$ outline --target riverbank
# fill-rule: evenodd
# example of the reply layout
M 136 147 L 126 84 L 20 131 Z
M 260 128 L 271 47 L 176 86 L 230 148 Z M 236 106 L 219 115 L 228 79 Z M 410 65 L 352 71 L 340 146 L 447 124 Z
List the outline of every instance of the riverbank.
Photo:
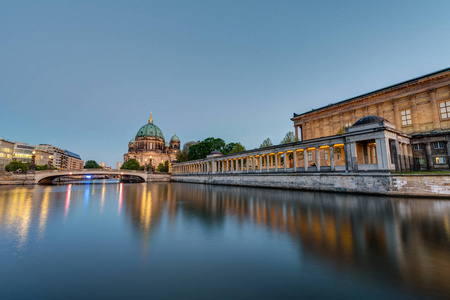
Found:
M 317 191 L 338 192 L 368 194 L 399 196 L 428 197 L 450 198 L 450 176 L 446 174 L 403 174 L 375 173 L 368 174 L 360 173 L 337 174 L 335 173 L 314 173 L 306 174 L 302 173 L 274 174 L 255 174 L 219 174 L 209 175 L 205 174 L 187 175 L 172 175 L 172 181 L 179 182 L 242 186 L 265 187 Z

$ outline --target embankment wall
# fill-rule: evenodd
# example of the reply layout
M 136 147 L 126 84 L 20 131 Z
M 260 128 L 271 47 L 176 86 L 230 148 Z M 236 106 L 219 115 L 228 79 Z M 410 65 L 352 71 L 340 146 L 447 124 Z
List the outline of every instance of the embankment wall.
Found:
M 402 174 L 336 174 L 319 173 L 315 174 L 239 174 L 189 175 L 172 175 L 172 181 L 179 182 L 183 182 L 213 184 L 247 186 L 309 190 L 318 191 L 341 192 L 404 196 L 431 197 L 439 197 L 450 198 L 450 176 L 438 174 L 410 174 L 406 175 Z

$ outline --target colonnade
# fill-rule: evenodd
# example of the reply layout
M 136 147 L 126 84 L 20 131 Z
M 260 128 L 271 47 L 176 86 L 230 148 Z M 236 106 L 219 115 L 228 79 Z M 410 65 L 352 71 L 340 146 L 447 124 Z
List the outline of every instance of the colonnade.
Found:
M 268 173 L 291 172 L 329 172 L 362 171 L 407 171 L 411 169 L 412 159 L 412 153 L 409 137 L 391 129 L 383 123 L 384 122 L 351 127 L 345 134 L 304 141 L 258 149 L 227 155 L 213 154 L 204 159 L 173 164 L 171 170 L 172 174 L 217 174 L 240 173 Z

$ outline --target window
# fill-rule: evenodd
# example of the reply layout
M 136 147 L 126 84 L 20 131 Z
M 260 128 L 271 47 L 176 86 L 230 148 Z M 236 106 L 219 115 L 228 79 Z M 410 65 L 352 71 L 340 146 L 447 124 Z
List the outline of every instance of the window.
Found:
M 445 101 L 447 102 L 442 102 L 439 104 L 440 110 L 441 119 L 446 119 L 450 118 L 450 101 Z
M 414 146 L 414 150 L 423 150 L 423 145 L 421 144 L 415 144 Z
M 410 110 L 405 110 L 401 112 L 401 118 L 403 127 L 404 126 L 411 125 L 412 123 L 411 118 L 411 114 Z
M 425 158 L 419 158 L 419 164 L 421 165 L 425 165 L 426 163 Z
M 435 149 L 444 149 L 444 142 L 437 142 L 433 143 L 434 150 Z
M 446 162 L 446 157 L 438 157 L 434 158 L 436 159 L 436 164 L 445 164 Z
M 313 153 L 312 152 L 308 152 L 308 160 L 310 163 L 313 159 Z
M 352 123 L 348 122 L 346 123 L 345 124 L 345 128 L 351 127 L 352 125 Z

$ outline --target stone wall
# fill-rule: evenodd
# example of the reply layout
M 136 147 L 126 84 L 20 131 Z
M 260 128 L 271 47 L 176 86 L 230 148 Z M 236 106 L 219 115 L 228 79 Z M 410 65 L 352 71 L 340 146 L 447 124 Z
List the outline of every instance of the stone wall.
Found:
M 10 184 L 21 185 L 34 184 L 34 174 L 12 174 L 9 173 L 5 174 L 1 174 L 0 177 L 0 185 L 12 185 Z
M 448 197 L 450 200 L 450 176 L 446 175 L 401 175 L 379 174 L 316 174 L 248 174 L 235 175 L 231 174 L 201 175 L 172 175 L 172 181 L 183 182 L 215 184 L 247 186 L 294 189 L 321 191 L 374 194 L 385 195 L 410 196 L 431 197 Z

